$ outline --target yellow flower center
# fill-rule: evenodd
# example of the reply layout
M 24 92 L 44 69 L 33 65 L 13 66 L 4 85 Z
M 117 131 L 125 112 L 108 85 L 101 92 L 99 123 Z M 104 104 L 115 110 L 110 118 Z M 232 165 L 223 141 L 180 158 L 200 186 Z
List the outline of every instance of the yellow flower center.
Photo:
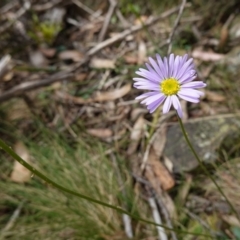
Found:
M 177 94 L 180 89 L 180 85 L 178 81 L 177 80 L 173 78 L 171 78 L 163 80 L 160 84 L 160 88 L 161 92 L 168 96 L 170 95 L 174 95 Z

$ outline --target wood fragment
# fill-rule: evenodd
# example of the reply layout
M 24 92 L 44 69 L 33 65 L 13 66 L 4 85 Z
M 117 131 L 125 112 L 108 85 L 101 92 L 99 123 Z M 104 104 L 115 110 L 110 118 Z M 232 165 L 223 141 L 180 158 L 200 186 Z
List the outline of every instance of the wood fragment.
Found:
M 9 55 L 5 55 L 0 61 L 0 78 L 3 76 L 11 60 L 11 56 Z
M 158 210 L 157 207 L 155 200 L 153 197 L 149 197 L 151 198 L 148 198 L 148 202 L 151 208 L 153 216 L 154 222 L 155 220 L 155 223 L 162 225 L 162 220 Z M 163 227 L 158 226 L 156 227 L 158 232 L 159 240 L 168 240 L 165 230 Z

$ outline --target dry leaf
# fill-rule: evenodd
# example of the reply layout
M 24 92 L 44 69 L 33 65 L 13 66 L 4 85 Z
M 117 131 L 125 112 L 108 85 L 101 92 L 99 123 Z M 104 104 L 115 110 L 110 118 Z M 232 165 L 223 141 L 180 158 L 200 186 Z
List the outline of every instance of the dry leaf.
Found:
M 44 56 L 41 51 L 31 51 L 29 55 L 30 61 L 33 66 L 38 67 L 42 67 L 46 66 L 48 61 L 47 60 Z
M 134 121 L 142 114 L 144 114 L 148 113 L 148 110 L 145 108 L 134 108 L 131 113 L 131 120 Z
M 9 109 L 8 113 L 7 111 L 7 116 L 9 120 L 12 120 L 25 119 L 31 116 L 31 113 L 25 101 L 21 99 L 17 99 L 19 100 L 13 102 L 13 103 Z
M 99 129 L 87 129 L 87 131 L 90 135 L 101 138 L 107 138 L 112 136 L 113 134 L 113 132 L 109 129 L 101 128 L 97 128 Z
M 205 96 L 208 100 L 216 102 L 224 102 L 226 99 L 226 97 L 218 93 L 212 91 L 206 90 L 205 91 Z
M 152 150 L 151 149 L 150 156 L 150 160 L 156 161 L 157 162 L 161 164 L 155 164 L 156 166 L 149 164 L 146 167 L 145 175 L 148 180 L 161 200 L 168 211 L 170 218 L 172 218 L 176 219 L 177 217 L 175 206 L 172 199 L 171 198 L 168 194 L 168 193 L 162 190 L 161 187 L 164 189 L 164 187 L 168 189 L 169 189 L 174 186 L 174 181 L 171 175 L 167 175 L 169 174 L 166 169 L 156 157 L 156 156 Z M 168 178 L 171 182 L 167 183 L 166 179 L 167 181 Z M 155 172 L 155 168 L 159 169 Z M 162 177 L 161 175 L 162 173 L 163 175 Z M 165 185 L 163 184 L 168 183 Z M 164 180 L 163 181 L 163 182 L 160 181 Z
M 128 84 L 126 85 L 121 88 L 112 90 L 113 91 L 103 92 L 98 92 L 94 98 L 94 101 L 108 101 L 117 99 L 122 97 L 129 93 L 131 89 L 131 84 Z
M 54 57 L 54 56 L 56 53 L 56 49 L 52 48 L 41 48 L 40 50 L 45 57 L 50 58 Z
M 222 215 L 222 217 L 221 215 L 222 219 L 230 225 L 233 226 L 240 227 L 240 223 L 238 219 L 237 220 L 236 216 L 232 215 Z
M 10 179 L 15 182 L 20 183 L 28 182 L 30 180 L 31 176 L 32 173 L 17 161 L 14 162 L 13 170 L 11 174 Z M 29 163 L 30 161 L 30 156 L 28 150 L 25 145 L 21 142 L 17 142 L 15 146 L 14 147 L 14 151 L 23 159 L 27 162 Z
M 172 161 L 166 156 L 164 156 L 163 159 L 164 164 L 168 170 L 168 171 L 172 173 L 173 171 L 173 166 L 174 168 Z
M 136 150 L 138 145 L 141 138 L 142 133 L 143 133 L 145 122 L 143 116 L 140 116 L 135 123 L 133 127 L 133 129 L 130 137 L 131 141 L 128 148 L 127 153 L 129 155 L 133 154 Z
M 138 63 L 138 59 L 137 56 L 128 54 L 129 55 L 124 55 L 123 57 L 126 63 L 131 64 L 137 64 Z
M 63 51 L 59 53 L 58 57 L 62 60 L 71 60 L 75 62 L 78 62 L 82 60 L 84 56 L 83 55 L 82 53 L 76 50 L 65 50 L 67 51 Z
M 141 16 L 134 21 L 134 25 L 140 26 L 139 25 L 141 26 L 145 23 L 147 22 L 148 18 L 146 15 L 143 15 Z
M 14 72 L 13 71 L 9 71 L 11 72 L 7 72 L 4 76 L 3 74 L 3 81 L 8 81 L 12 80 L 13 76 L 14 76 Z M 0 70 L 0 72 L 1 72 L 1 71 Z
M 80 81 L 79 82 L 83 81 L 87 78 L 88 74 L 86 73 L 76 73 L 74 77 L 76 81 Z
M 146 178 L 147 176 L 148 180 L 155 189 L 159 188 L 161 186 L 163 190 L 168 190 L 172 188 L 174 186 L 175 182 L 172 176 L 167 169 L 159 159 L 156 154 L 153 148 L 150 151 L 149 155 L 148 164 L 146 169 Z M 152 174 L 147 173 L 147 172 L 151 171 L 154 173 Z
M 104 68 L 107 69 L 114 69 L 115 67 L 115 62 L 114 60 L 106 59 L 96 58 L 92 58 L 90 62 L 90 67 L 100 69 Z
M 199 49 L 194 49 L 192 53 L 192 57 L 195 58 L 199 59 L 203 61 L 218 61 L 224 59 L 225 55 L 212 52 L 209 52 L 203 51 Z

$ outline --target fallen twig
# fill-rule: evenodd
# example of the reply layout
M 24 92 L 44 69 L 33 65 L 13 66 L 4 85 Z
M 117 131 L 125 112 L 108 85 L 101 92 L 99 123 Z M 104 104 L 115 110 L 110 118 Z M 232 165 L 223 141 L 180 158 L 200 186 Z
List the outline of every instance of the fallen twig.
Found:
M 182 0 L 181 6 L 180 6 L 178 15 L 174 23 L 174 26 L 172 30 L 168 39 L 168 45 L 169 43 L 167 55 L 168 53 L 168 56 L 171 52 L 172 48 L 172 40 L 177 27 L 180 21 L 180 19 L 181 17 L 186 4 L 186 0 Z
M 167 226 L 169 229 L 173 229 L 173 226 L 170 218 L 169 213 L 164 203 L 161 199 L 161 196 L 159 196 L 161 191 L 162 190 L 158 191 L 158 194 L 157 194 L 152 185 L 148 180 L 143 179 L 143 178 L 138 176 L 133 173 L 132 172 L 133 177 L 140 183 L 144 184 L 147 190 L 152 197 L 150 198 L 154 198 L 158 205 L 165 219 Z M 178 239 L 174 230 L 170 230 L 171 235 L 173 240 L 177 240 Z M 148 200 L 149 202 L 149 199 Z
M 0 77 L 4 74 L 6 69 L 8 65 L 11 60 L 11 56 L 9 55 L 5 55 L 0 61 Z
M 104 40 L 107 30 L 108 27 L 112 16 L 116 8 L 117 4 L 118 3 L 114 0 L 109 0 L 110 6 L 104 21 L 103 26 L 100 32 L 99 36 L 98 41 L 101 42 Z
M 165 205 L 161 199 L 160 196 L 156 196 L 156 200 L 163 215 L 165 219 L 167 226 L 169 229 L 173 229 L 173 226 L 170 218 L 169 213 Z M 174 231 L 172 230 L 173 231 L 169 231 L 171 232 L 172 240 L 177 240 L 177 237 Z
M 28 9 L 30 9 L 31 5 L 31 3 L 30 2 L 26 2 L 24 3 L 22 8 L 18 10 L 13 19 L 10 20 L 6 23 L 0 28 L 0 34 L 1 34 L 9 28 L 24 14 L 25 14 Z
M 157 208 L 157 206 L 154 198 L 153 197 L 149 197 L 148 200 L 148 202 L 152 210 L 152 212 L 154 220 L 157 224 L 161 224 L 162 226 L 162 222 L 161 217 Z M 159 237 L 159 240 L 166 240 L 168 239 L 164 229 L 163 227 L 157 226 L 158 233 Z
M 94 11 L 79 1 L 77 0 L 72 0 L 72 2 L 80 8 L 82 9 L 89 14 L 92 15 L 94 14 Z
M 124 184 L 119 170 L 115 155 L 112 153 L 110 154 L 112 161 L 112 162 L 116 172 L 118 183 L 122 191 L 122 194 L 125 199 L 126 197 L 126 193 L 124 187 L 123 189 Z M 122 217 L 124 225 L 125 232 L 128 238 L 133 238 L 133 233 L 131 223 L 131 218 L 127 214 L 123 214 Z M 123 204 L 122 208 L 125 209 L 126 209 L 126 204 Z
M 27 91 L 42 87 L 47 86 L 55 82 L 61 81 L 67 78 L 73 77 L 75 75 L 71 72 L 60 72 L 49 77 L 49 78 L 33 81 L 29 82 L 25 82 L 18 85 L 5 92 L 0 95 L 0 102 L 6 101 L 7 100 L 13 97 L 16 97 L 22 94 Z
M 52 8 L 58 4 L 59 4 L 64 0 L 51 0 L 51 1 L 44 4 L 38 4 L 33 6 L 32 9 L 35 11 L 42 12 L 40 11 L 45 11 Z
M 14 225 L 16 221 L 19 216 L 25 202 L 26 201 L 22 201 L 18 206 L 16 210 L 13 213 L 11 217 L 5 227 L 1 230 L 0 239 L 5 239 L 4 237 L 5 233 L 11 229 Z
M 74 76 L 74 72 L 80 67 L 84 64 L 88 62 L 88 60 L 90 59 L 86 58 L 81 62 L 80 62 L 75 66 L 69 70 L 68 71 L 64 71 L 54 74 L 47 78 L 29 82 L 25 82 L 18 85 L 5 92 L 0 95 L 0 102 L 6 101 L 7 100 L 13 97 L 15 97 L 19 96 L 25 92 L 30 90 L 34 90 L 34 89 L 50 85 L 50 84 L 61 81 Z

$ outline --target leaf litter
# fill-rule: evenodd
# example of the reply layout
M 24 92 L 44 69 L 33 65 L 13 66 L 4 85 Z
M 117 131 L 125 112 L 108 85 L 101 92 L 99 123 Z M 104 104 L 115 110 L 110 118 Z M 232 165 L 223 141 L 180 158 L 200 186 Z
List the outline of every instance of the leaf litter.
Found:
M 166 6 L 150 1 L 146 6 L 154 11 L 144 11 L 146 3 L 125 3 L 121 1 L 116 5 L 111 1 L 96 2 L 74 1 L 65 4 L 62 0 L 48 2 L 42 1 L 26 1 L 23 5 L 18 1 L 11 1 L 0 3 L 1 42 L 0 81 L 1 122 L 10 121 L 16 132 L 32 141 L 38 141 L 39 131 L 35 124 L 36 119 L 55 132 L 61 133 L 74 146 L 77 141 L 86 142 L 82 144 L 91 152 L 91 141 L 106 148 L 106 152 L 115 152 L 124 159 L 120 164 L 119 171 L 126 179 L 123 188 L 138 189 L 135 193 L 138 198 L 149 198 L 156 195 L 155 200 L 164 223 L 172 222 L 174 226 L 179 226 L 171 216 L 177 217 L 181 224 L 186 223 L 187 230 L 204 231 L 201 224 L 190 225 L 191 219 L 198 214 L 200 219 L 206 219 L 205 212 L 214 216 L 215 212 L 223 214 L 221 220 L 230 225 L 237 226 L 236 219 L 227 211 L 221 213 L 221 207 L 228 209 L 214 190 L 208 191 L 202 186 L 194 187 L 201 179 L 201 173 L 194 174 L 198 169 L 193 158 L 176 151 L 182 142 L 178 140 L 177 131 L 168 137 L 177 119 L 172 115 L 155 126 L 152 121 L 153 117 L 134 100 L 136 93 L 132 88 L 132 80 L 135 70 L 147 61 L 147 56 L 153 55 L 156 51 L 165 55 L 169 35 L 178 12 L 177 4 L 166 3 Z M 239 16 L 233 11 L 237 6 L 237 1 L 200 3 L 195 2 L 187 4 L 173 40 L 173 51 L 183 53 L 188 52 L 196 61 L 199 79 L 206 81 L 209 87 L 205 93 L 205 97 L 199 105 L 185 104 L 183 108 L 186 114 L 186 124 L 196 121 L 204 128 L 203 117 L 214 115 L 216 128 L 219 121 L 224 135 L 217 139 L 210 137 L 213 144 L 208 152 L 212 154 L 219 145 L 219 141 L 232 131 L 229 123 L 225 124 L 221 121 L 226 113 L 232 113 L 233 120 L 239 116 L 235 115 L 240 106 L 239 91 L 240 84 L 236 80 L 239 75 Z M 17 144 L 16 151 L 26 160 L 30 160 L 29 147 L 16 137 L 11 136 L 9 128 L 5 127 L 4 122 L 1 132 L 3 138 Z M 19 183 L 31 183 L 31 173 L 16 163 L 12 163 L 12 170 L 9 174 L 9 179 Z M 156 239 L 155 228 L 135 222 L 132 224 L 135 235 Z M 106 239 L 123 239 L 125 234 L 120 221 L 116 225 L 116 233 L 106 231 L 102 236 Z M 225 184 L 224 189 L 233 189 L 239 180 L 230 176 L 222 174 Z M 134 200 L 138 209 L 144 209 L 147 219 L 148 202 Z M 71 238 L 75 232 L 71 227 L 56 237 Z M 199 213 L 188 205 L 196 191 L 200 198 L 194 198 L 194 204 L 199 206 Z M 207 209 L 202 206 L 207 202 L 210 207 L 213 194 L 216 207 Z M 152 127 L 158 133 L 152 143 L 149 134 Z M 231 229 L 227 227 L 216 229 L 230 236 Z M 202 144 L 206 140 L 198 142 L 199 136 L 203 137 L 203 131 L 196 133 L 197 144 Z M 182 208 L 189 208 L 194 213 L 189 215 L 184 214 Z M 142 159 L 147 156 L 145 169 L 141 171 Z M 176 149 L 170 155 L 167 149 L 169 144 Z M 218 162 L 214 162 L 214 172 L 218 171 Z M 181 208 L 177 206 L 177 196 L 180 196 Z M 0 212 L 7 207 L 1 201 Z M 96 221 L 100 225 L 106 227 L 98 217 Z M 91 165 L 91 174 L 98 176 Z M 109 180 L 115 174 L 109 170 Z M 211 195 L 202 194 L 197 190 L 205 191 Z M 189 170 L 192 178 L 184 174 Z M 175 171 L 180 167 L 186 168 L 182 171 Z M 182 181 L 186 183 L 181 191 Z M 168 214 L 163 214 L 166 207 Z M 83 166 L 89 166 L 86 161 Z M 5 187 L 9 186 L 6 180 Z M 96 152 L 96 156 L 102 155 Z M 186 216 L 190 216 L 186 221 Z

